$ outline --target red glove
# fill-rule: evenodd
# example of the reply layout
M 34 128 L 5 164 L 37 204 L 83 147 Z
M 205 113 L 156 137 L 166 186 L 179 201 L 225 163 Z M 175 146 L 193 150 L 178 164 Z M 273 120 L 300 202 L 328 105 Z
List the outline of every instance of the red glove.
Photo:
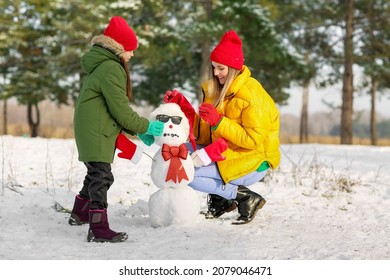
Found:
M 182 95 L 177 91 L 175 90 L 171 91 L 167 90 L 165 94 L 163 99 L 165 103 L 176 103 L 177 105 L 177 100 L 175 99 L 180 98 L 176 95 Z
M 218 113 L 216 109 L 212 104 L 208 103 L 202 103 L 199 108 L 199 116 L 211 126 L 216 126 L 221 120 L 223 116 L 223 115 Z
M 220 161 L 225 160 L 225 157 L 221 154 L 228 148 L 228 144 L 225 139 L 219 137 L 216 141 L 209 145 L 204 148 L 197 150 L 191 154 L 191 157 L 193 161 L 195 167 L 207 166 L 208 165 L 212 162 Z
M 196 150 L 196 146 L 195 139 L 193 133 L 193 129 L 192 129 L 196 113 L 193 107 L 187 99 L 181 93 L 176 90 L 172 90 L 174 91 L 166 91 L 165 95 L 164 96 L 164 102 L 167 103 L 174 103 L 178 104 L 183 112 L 187 118 L 189 122 L 190 128 L 190 133 L 189 137 L 194 150 Z
M 139 147 L 127 138 L 124 134 L 120 133 L 118 136 L 115 144 L 117 148 L 122 152 L 118 154 L 118 157 L 126 159 L 128 159 L 134 163 L 138 163 L 142 157 L 143 151 L 141 147 Z
M 165 95 L 164 96 L 164 102 L 167 103 L 175 103 L 179 105 L 181 109 L 189 120 L 190 120 L 189 115 L 193 121 L 194 117 L 195 111 L 194 109 L 188 100 L 181 93 L 176 90 L 172 90 L 174 91 L 166 91 Z
M 217 140 L 204 148 L 207 154 L 210 158 L 212 162 L 220 161 L 225 160 L 225 157 L 221 154 L 228 148 L 228 144 L 227 141 L 223 138 L 218 138 Z

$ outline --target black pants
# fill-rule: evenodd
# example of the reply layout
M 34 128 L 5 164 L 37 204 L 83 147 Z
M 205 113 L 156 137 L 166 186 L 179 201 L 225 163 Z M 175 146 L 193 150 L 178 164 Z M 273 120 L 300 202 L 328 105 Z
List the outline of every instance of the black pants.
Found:
M 107 198 L 107 192 L 110 187 L 113 183 L 114 179 L 113 175 L 111 171 L 111 164 L 107 163 L 99 162 L 86 162 L 84 163 L 87 168 L 87 174 L 84 179 L 83 186 L 80 192 L 80 197 L 90 200 L 90 209 L 104 209 L 108 207 Z

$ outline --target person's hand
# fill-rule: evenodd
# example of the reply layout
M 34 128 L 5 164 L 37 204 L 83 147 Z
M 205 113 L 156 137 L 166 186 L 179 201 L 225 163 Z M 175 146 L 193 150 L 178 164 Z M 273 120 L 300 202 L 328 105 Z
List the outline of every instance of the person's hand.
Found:
M 228 144 L 225 139 L 221 138 L 218 138 L 217 140 L 204 148 L 197 150 L 191 154 L 191 157 L 193 161 L 194 166 L 197 167 L 206 166 L 213 162 L 221 161 L 227 159 L 221 154 L 228 148 Z
M 120 133 L 117 138 L 116 141 L 115 146 L 122 152 L 118 153 L 118 157 L 130 160 L 135 164 L 139 162 L 141 158 L 143 153 L 143 149 L 135 144 L 127 138 L 124 134 Z
M 154 136 L 147 134 L 137 134 L 137 135 L 142 142 L 148 146 L 151 146 L 154 142 L 155 141 Z
M 221 161 L 227 159 L 221 154 L 228 148 L 228 144 L 227 141 L 223 138 L 218 138 L 217 140 L 204 148 L 207 154 L 210 158 L 212 162 Z
M 176 99 L 177 99 L 176 95 L 180 95 L 182 94 L 177 91 L 178 90 L 172 90 L 174 91 L 167 90 L 165 94 L 163 99 L 165 103 L 176 103 L 175 100 Z
M 164 102 L 167 103 L 175 103 L 179 105 L 182 111 L 183 111 L 187 118 L 193 120 L 195 112 L 194 108 L 192 106 L 188 100 L 187 101 L 186 97 L 176 90 L 172 90 L 174 91 L 167 91 L 164 96 Z
M 208 103 L 202 103 L 199 108 L 199 116 L 206 122 L 211 126 L 216 126 L 221 120 L 223 116 L 223 115 L 218 113 L 216 109 L 212 104 Z
M 193 120 L 195 114 L 195 110 L 194 109 L 190 103 L 186 98 L 186 97 L 176 90 L 172 90 L 174 91 L 166 91 L 165 95 L 164 96 L 164 102 L 167 103 L 175 103 L 179 105 L 181 109 L 189 120 Z
M 161 136 L 163 132 L 164 128 L 164 123 L 159 121 L 149 121 L 149 125 L 147 130 L 145 134 L 156 136 Z

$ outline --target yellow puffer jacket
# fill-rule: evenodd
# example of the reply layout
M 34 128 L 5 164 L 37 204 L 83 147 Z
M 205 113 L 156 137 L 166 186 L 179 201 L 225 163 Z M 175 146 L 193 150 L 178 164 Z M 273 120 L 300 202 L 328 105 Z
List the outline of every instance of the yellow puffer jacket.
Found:
M 225 183 L 241 177 L 254 171 L 265 161 L 269 162 L 270 167 L 274 169 L 280 164 L 279 135 L 279 112 L 273 100 L 258 81 L 251 77 L 251 71 L 244 65 L 239 76 L 233 81 L 223 102 L 224 106 L 217 106 L 217 111 L 224 115 L 216 130 L 213 129 L 197 115 L 194 124 L 194 134 L 198 144 L 207 145 L 214 141 L 218 138 L 222 137 L 228 141 L 228 148 L 223 154 L 226 159 L 217 163 L 221 176 Z M 212 103 L 207 90 L 207 81 L 202 86 L 204 97 L 204 102 L 208 103 Z

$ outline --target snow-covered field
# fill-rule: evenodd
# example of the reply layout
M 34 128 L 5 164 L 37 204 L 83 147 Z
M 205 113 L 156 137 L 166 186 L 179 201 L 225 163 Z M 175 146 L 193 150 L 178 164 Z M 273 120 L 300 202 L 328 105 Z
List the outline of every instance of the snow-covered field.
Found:
M 73 139 L 50 139 L 1 136 L 0 141 L 1 168 L 0 211 L 0 273 L 1 279 L 14 279 L 2 277 L 3 269 L 10 263 L 6 260 L 140 260 L 148 261 L 199 260 L 213 260 L 215 264 L 225 259 L 224 264 L 235 262 L 242 265 L 242 259 L 251 264 L 257 260 L 360 260 L 367 261 L 378 260 L 389 265 L 390 256 L 390 147 L 353 146 L 308 144 L 304 145 L 281 145 L 282 161 L 279 169 L 268 174 L 265 180 L 250 187 L 265 197 L 267 203 L 252 223 L 241 226 L 231 225 L 238 212 L 226 214 L 219 219 L 206 220 L 200 214 L 192 224 L 157 228 L 151 228 L 148 215 L 148 198 L 157 190 L 150 177 L 151 159 L 145 154 L 138 164 L 116 157 L 112 166 L 115 181 L 108 193 L 109 206 L 108 211 L 110 226 L 113 230 L 127 232 L 130 238 L 122 244 L 87 243 L 86 238 L 88 226 L 68 226 L 68 214 L 56 211 L 56 203 L 70 209 L 85 177 L 85 166 L 77 160 L 77 150 Z M 152 157 L 159 146 L 146 147 L 141 142 L 137 142 Z M 206 208 L 206 194 L 198 193 L 202 211 Z

